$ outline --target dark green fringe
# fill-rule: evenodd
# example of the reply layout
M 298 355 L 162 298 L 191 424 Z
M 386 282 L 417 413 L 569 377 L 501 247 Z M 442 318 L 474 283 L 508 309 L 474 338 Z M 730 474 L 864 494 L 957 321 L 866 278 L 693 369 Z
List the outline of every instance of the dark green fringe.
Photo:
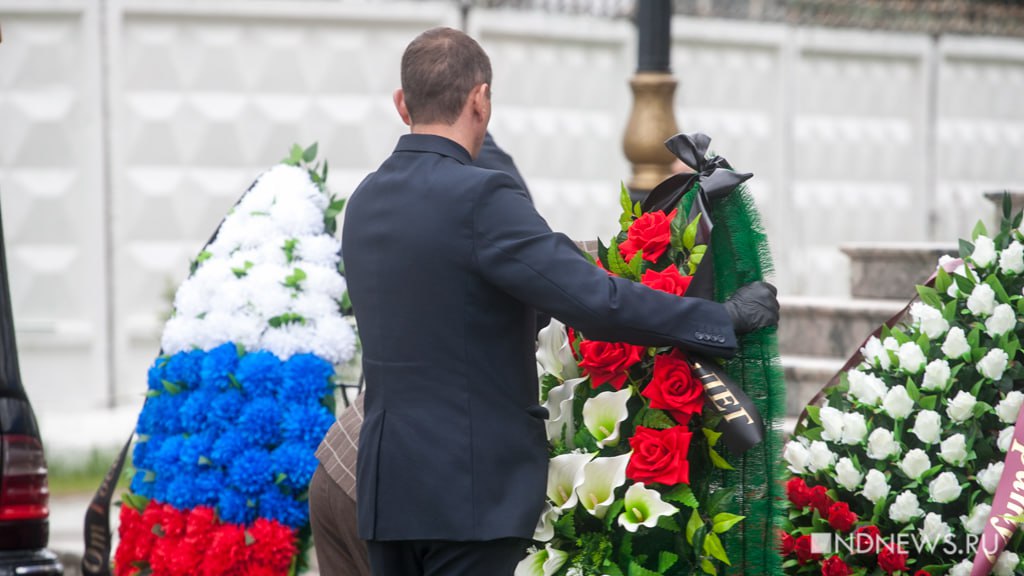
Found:
M 746 576 L 783 574 L 777 543 L 784 515 L 781 456 L 782 446 L 782 428 L 785 406 L 785 383 L 779 359 L 777 332 L 775 328 L 761 330 L 741 338 L 739 353 L 725 364 L 726 371 L 741 384 L 760 412 L 767 428 L 764 442 L 752 448 L 741 457 L 726 455 L 727 460 L 736 467 L 736 471 L 721 471 L 716 479 L 719 486 L 737 486 L 737 493 L 732 512 L 747 518 L 725 535 L 725 547 L 732 564 L 726 573 Z M 739 287 L 753 281 L 762 280 L 773 271 L 771 255 L 757 208 L 748 190 L 742 184 L 734 192 L 711 206 L 713 220 L 712 247 L 715 270 L 715 299 L 722 302 Z

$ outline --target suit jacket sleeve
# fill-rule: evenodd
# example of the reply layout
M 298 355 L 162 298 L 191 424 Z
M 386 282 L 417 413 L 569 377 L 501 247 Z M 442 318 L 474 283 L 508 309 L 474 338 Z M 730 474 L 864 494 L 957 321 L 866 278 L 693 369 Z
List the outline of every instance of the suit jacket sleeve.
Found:
M 474 255 L 481 274 L 490 282 L 521 301 L 543 311 L 584 332 L 589 339 L 626 342 L 649 346 L 676 346 L 715 356 L 730 356 L 735 353 L 736 341 L 730 318 L 722 304 L 697 298 L 679 297 L 652 289 L 629 280 L 610 276 L 587 260 L 572 241 L 563 234 L 553 232 L 533 207 L 529 199 L 510 176 L 494 172 L 487 180 L 476 200 L 473 215 Z

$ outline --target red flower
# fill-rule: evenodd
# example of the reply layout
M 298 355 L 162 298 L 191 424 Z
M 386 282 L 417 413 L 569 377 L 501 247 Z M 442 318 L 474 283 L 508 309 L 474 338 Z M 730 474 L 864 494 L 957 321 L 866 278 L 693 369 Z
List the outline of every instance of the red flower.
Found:
M 908 557 L 908 553 L 897 546 L 886 545 L 881 551 L 878 556 L 878 565 L 889 574 L 899 571 L 904 571 L 908 570 L 907 563 Z
M 800 564 L 804 564 L 809 561 L 819 559 L 822 554 L 815 554 L 811 552 L 811 535 L 804 535 L 797 538 L 794 547 L 794 551 Z
M 660 273 L 653 270 L 646 270 L 642 278 L 642 284 L 654 289 L 662 291 L 679 296 L 683 296 L 688 288 L 692 280 L 692 276 L 682 276 L 676 267 L 673 264 Z
M 849 566 L 838 556 L 832 556 L 825 560 L 822 566 L 822 576 L 849 576 L 853 573 Z
M 651 212 L 644 214 L 634 221 L 627 232 L 627 240 L 619 245 L 620 253 L 627 262 L 633 258 L 638 251 L 643 251 L 643 259 L 655 263 L 665 252 L 671 241 L 671 221 L 676 215 L 676 209 L 667 215 L 662 211 Z
M 291 528 L 272 520 L 262 518 L 257 520 L 248 531 L 253 540 L 253 544 L 248 547 L 249 570 L 246 574 L 254 574 L 256 566 L 270 568 L 272 573 L 280 574 L 287 572 L 293 556 L 296 554 L 296 534 Z
M 228 524 L 222 524 L 216 530 L 212 532 L 210 544 L 201 567 L 203 576 L 240 576 L 245 573 L 243 565 L 246 555 L 246 547 L 244 531 L 240 526 Z
M 877 553 L 881 540 L 880 531 L 877 526 L 871 525 L 858 527 L 854 533 L 854 545 L 853 552 L 858 554 L 869 553 Z
M 580 345 L 580 352 L 583 357 L 580 366 L 591 378 L 592 386 L 595 388 L 607 382 L 616 390 L 621 389 L 627 377 L 629 368 L 641 360 L 647 348 L 623 343 L 612 343 L 599 341 L 585 340 Z
M 785 532 L 782 536 L 781 549 L 781 553 L 783 556 L 787 556 L 793 553 L 795 547 L 796 539 L 793 538 L 793 536 Z
M 834 502 L 827 494 L 827 490 L 825 486 L 818 485 L 810 488 L 810 506 L 814 508 L 818 511 L 822 518 L 828 518 L 830 509 Z
M 919 570 L 915 572 L 914 576 L 930 576 L 932 575 L 928 572 L 924 570 Z
M 688 451 L 692 435 L 685 426 L 678 426 L 664 430 L 659 430 L 638 426 L 629 442 L 633 450 L 626 472 L 627 477 L 636 482 L 655 482 L 670 486 L 681 483 L 689 484 L 689 472 Z
M 787 482 L 786 489 L 787 496 L 792 504 L 798 509 L 802 509 L 810 505 L 810 490 L 802 478 L 798 477 L 794 477 Z
M 140 572 L 140 568 L 131 564 L 144 558 L 137 555 L 138 549 L 137 541 L 143 536 L 145 528 L 142 521 L 142 515 L 131 506 L 123 505 L 119 513 L 120 521 L 118 530 L 120 538 L 120 542 L 115 553 L 114 566 L 116 576 L 130 576 Z
M 704 390 L 699 380 L 694 377 L 691 369 L 684 356 L 678 350 L 671 353 L 660 355 L 655 358 L 653 378 L 640 393 L 651 400 L 650 407 L 667 411 L 681 424 L 687 424 L 691 415 L 701 413 L 704 403 Z
M 843 502 L 837 502 L 832 505 L 829 511 L 828 517 L 828 521 L 831 527 L 837 531 L 842 532 L 846 532 L 852 529 L 853 525 L 857 522 L 858 518 L 854 513 L 850 511 L 848 503 Z

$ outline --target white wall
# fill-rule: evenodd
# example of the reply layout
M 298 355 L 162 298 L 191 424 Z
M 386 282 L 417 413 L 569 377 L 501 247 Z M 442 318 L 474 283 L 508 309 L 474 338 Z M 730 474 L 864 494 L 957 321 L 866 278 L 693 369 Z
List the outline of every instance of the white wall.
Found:
M 438 24 L 460 25 L 455 2 L 384 3 L 240 0 L 0 0 L 0 189 L 23 374 L 40 411 L 73 411 L 141 401 L 145 368 L 155 355 L 166 299 L 219 219 L 262 168 L 280 158 L 291 143 L 318 141 L 331 164 L 331 187 L 346 193 L 389 152 L 403 127 L 390 107 L 401 51 L 418 31 Z M 785 25 L 675 18 L 673 25 L 672 63 L 678 80 L 676 111 L 681 130 L 710 133 L 714 149 L 740 169 L 757 174 L 751 186 L 764 214 L 777 261 L 777 282 L 786 294 L 841 295 L 847 285 L 846 261 L 835 246 L 850 240 L 952 240 L 992 211 L 980 193 L 996 188 L 1024 188 L 1024 109 L 1018 102 L 1024 83 L 1024 41 L 980 39 L 799 28 Z M 635 32 L 628 21 L 542 13 L 473 9 L 468 28 L 490 53 L 494 67 L 494 136 L 517 160 L 541 211 L 554 228 L 577 238 L 607 237 L 616 230 L 618 182 L 631 176 L 620 146 L 631 103 L 628 82 L 635 62 Z

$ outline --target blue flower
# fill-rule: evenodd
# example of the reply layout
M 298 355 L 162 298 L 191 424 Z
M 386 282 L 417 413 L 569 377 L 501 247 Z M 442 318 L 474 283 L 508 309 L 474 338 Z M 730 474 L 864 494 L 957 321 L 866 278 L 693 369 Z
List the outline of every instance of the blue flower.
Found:
M 261 517 L 272 519 L 290 527 L 298 528 L 306 524 L 308 520 L 308 502 L 304 500 L 300 501 L 282 492 L 275 486 L 271 486 L 268 490 L 259 496 L 259 512 Z
M 164 392 L 146 399 L 137 424 L 137 433 L 151 435 L 162 434 L 179 434 L 184 432 L 180 417 L 180 408 L 188 397 L 188 392 L 181 392 L 177 394 L 172 394 Z
M 175 479 L 167 488 L 165 501 L 169 503 L 180 510 L 187 510 L 192 508 L 199 504 L 196 489 L 194 475 L 187 473 L 177 475 Z
M 282 379 L 282 363 L 274 354 L 264 351 L 258 351 L 244 355 L 240 360 L 235 374 L 245 393 L 254 398 L 272 396 L 281 387 Z
M 226 466 L 237 459 L 241 453 L 253 447 L 251 440 L 245 436 L 242 432 L 233 428 L 226 431 L 214 442 L 211 454 L 211 458 L 215 464 L 222 466 Z
M 179 458 L 181 450 L 185 442 L 185 438 L 178 435 L 173 435 L 166 438 L 162 444 L 153 456 L 153 463 L 152 468 L 158 477 L 175 471 L 179 465 Z
M 199 462 L 201 457 L 210 458 L 215 438 L 213 431 L 208 430 L 198 434 L 194 434 L 188 437 L 184 442 L 179 454 L 179 459 L 182 471 L 193 476 L 198 473 L 201 466 Z
M 223 521 L 235 524 L 246 525 L 254 521 L 256 513 L 255 507 L 249 507 L 249 502 L 247 497 L 238 491 L 231 489 L 225 489 L 220 494 L 217 504 L 217 511 L 219 516 Z
M 272 398 L 257 398 L 244 407 L 238 420 L 237 427 L 257 445 L 266 446 L 278 443 L 280 438 L 281 418 L 281 407 Z
M 318 461 L 313 452 L 306 446 L 292 442 L 286 442 L 272 451 L 271 456 L 274 474 L 282 474 L 286 476 L 281 485 L 296 491 L 301 491 L 307 489 L 312 476 L 316 469 Z
M 237 419 L 245 404 L 245 400 L 241 391 L 232 388 L 221 392 L 213 401 L 211 405 L 212 414 L 212 418 L 226 422 L 233 422 Z
M 223 471 L 218 468 L 210 467 L 204 467 L 195 478 L 195 485 L 197 505 L 211 506 L 212 507 L 217 505 L 221 494 L 225 489 L 226 476 Z
M 189 433 L 196 433 L 201 431 L 206 428 L 213 402 L 219 395 L 215 389 L 207 388 L 204 387 L 189 394 L 188 398 L 183 402 L 178 415 L 179 419 L 184 430 Z
M 144 496 L 148 498 L 153 498 L 154 483 L 151 481 L 146 481 L 145 478 L 148 472 L 144 470 L 137 470 L 134 475 L 131 484 L 131 492 L 138 495 Z
M 221 345 L 209 351 L 202 362 L 201 371 L 201 379 L 204 386 L 217 388 L 223 390 L 227 389 L 232 385 L 229 375 L 234 372 L 238 363 L 238 352 L 235 344 L 230 342 Z
M 152 498 L 162 502 L 166 502 L 168 493 L 171 487 L 174 483 L 177 475 L 175 469 L 171 469 L 160 472 L 155 472 L 154 474 L 151 491 Z
M 145 440 L 137 440 L 133 448 L 132 457 L 132 464 L 135 468 L 140 469 L 151 470 L 152 468 L 155 454 L 163 443 L 164 439 L 162 436 L 152 436 Z
M 269 451 L 261 449 L 251 449 L 242 453 L 229 465 L 227 479 L 228 485 L 246 495 L 254 496 L 272 486 L 274 480 Z
M 313 354 L 300 354 L 291 357 L 284 365 L 284 379 L 281 390 L 278 396 L 281 400 L 292 402 L 312 398 L 318 399 L 331 393 L 332 385 L 330 379 L 334 372 L 333 366 L 325 360 Z
M 165 379 L 175 384 L 181 385 L 185 387 L 196 387 L 200 382 L 200 370 L 202 361 L 205 354 L 202 350 L 194 350 L 187 352 L 179 352 L 170 357 L 165 368 Z
M 330 427 L 335 421 L 334 415 L 325 407 L 321 405 L 301 404 L 288 407 L 282 426 L 285 440 L 295 442 L 314 450 L 319 444 Z
M 149 369 L 147 375 L 147 386 L 149 390 L 164 391 L 163 381 L 166 377 L 165 374 L 165 370 L 168 360 L 166 357 L 161 356 L 156 359 Z

